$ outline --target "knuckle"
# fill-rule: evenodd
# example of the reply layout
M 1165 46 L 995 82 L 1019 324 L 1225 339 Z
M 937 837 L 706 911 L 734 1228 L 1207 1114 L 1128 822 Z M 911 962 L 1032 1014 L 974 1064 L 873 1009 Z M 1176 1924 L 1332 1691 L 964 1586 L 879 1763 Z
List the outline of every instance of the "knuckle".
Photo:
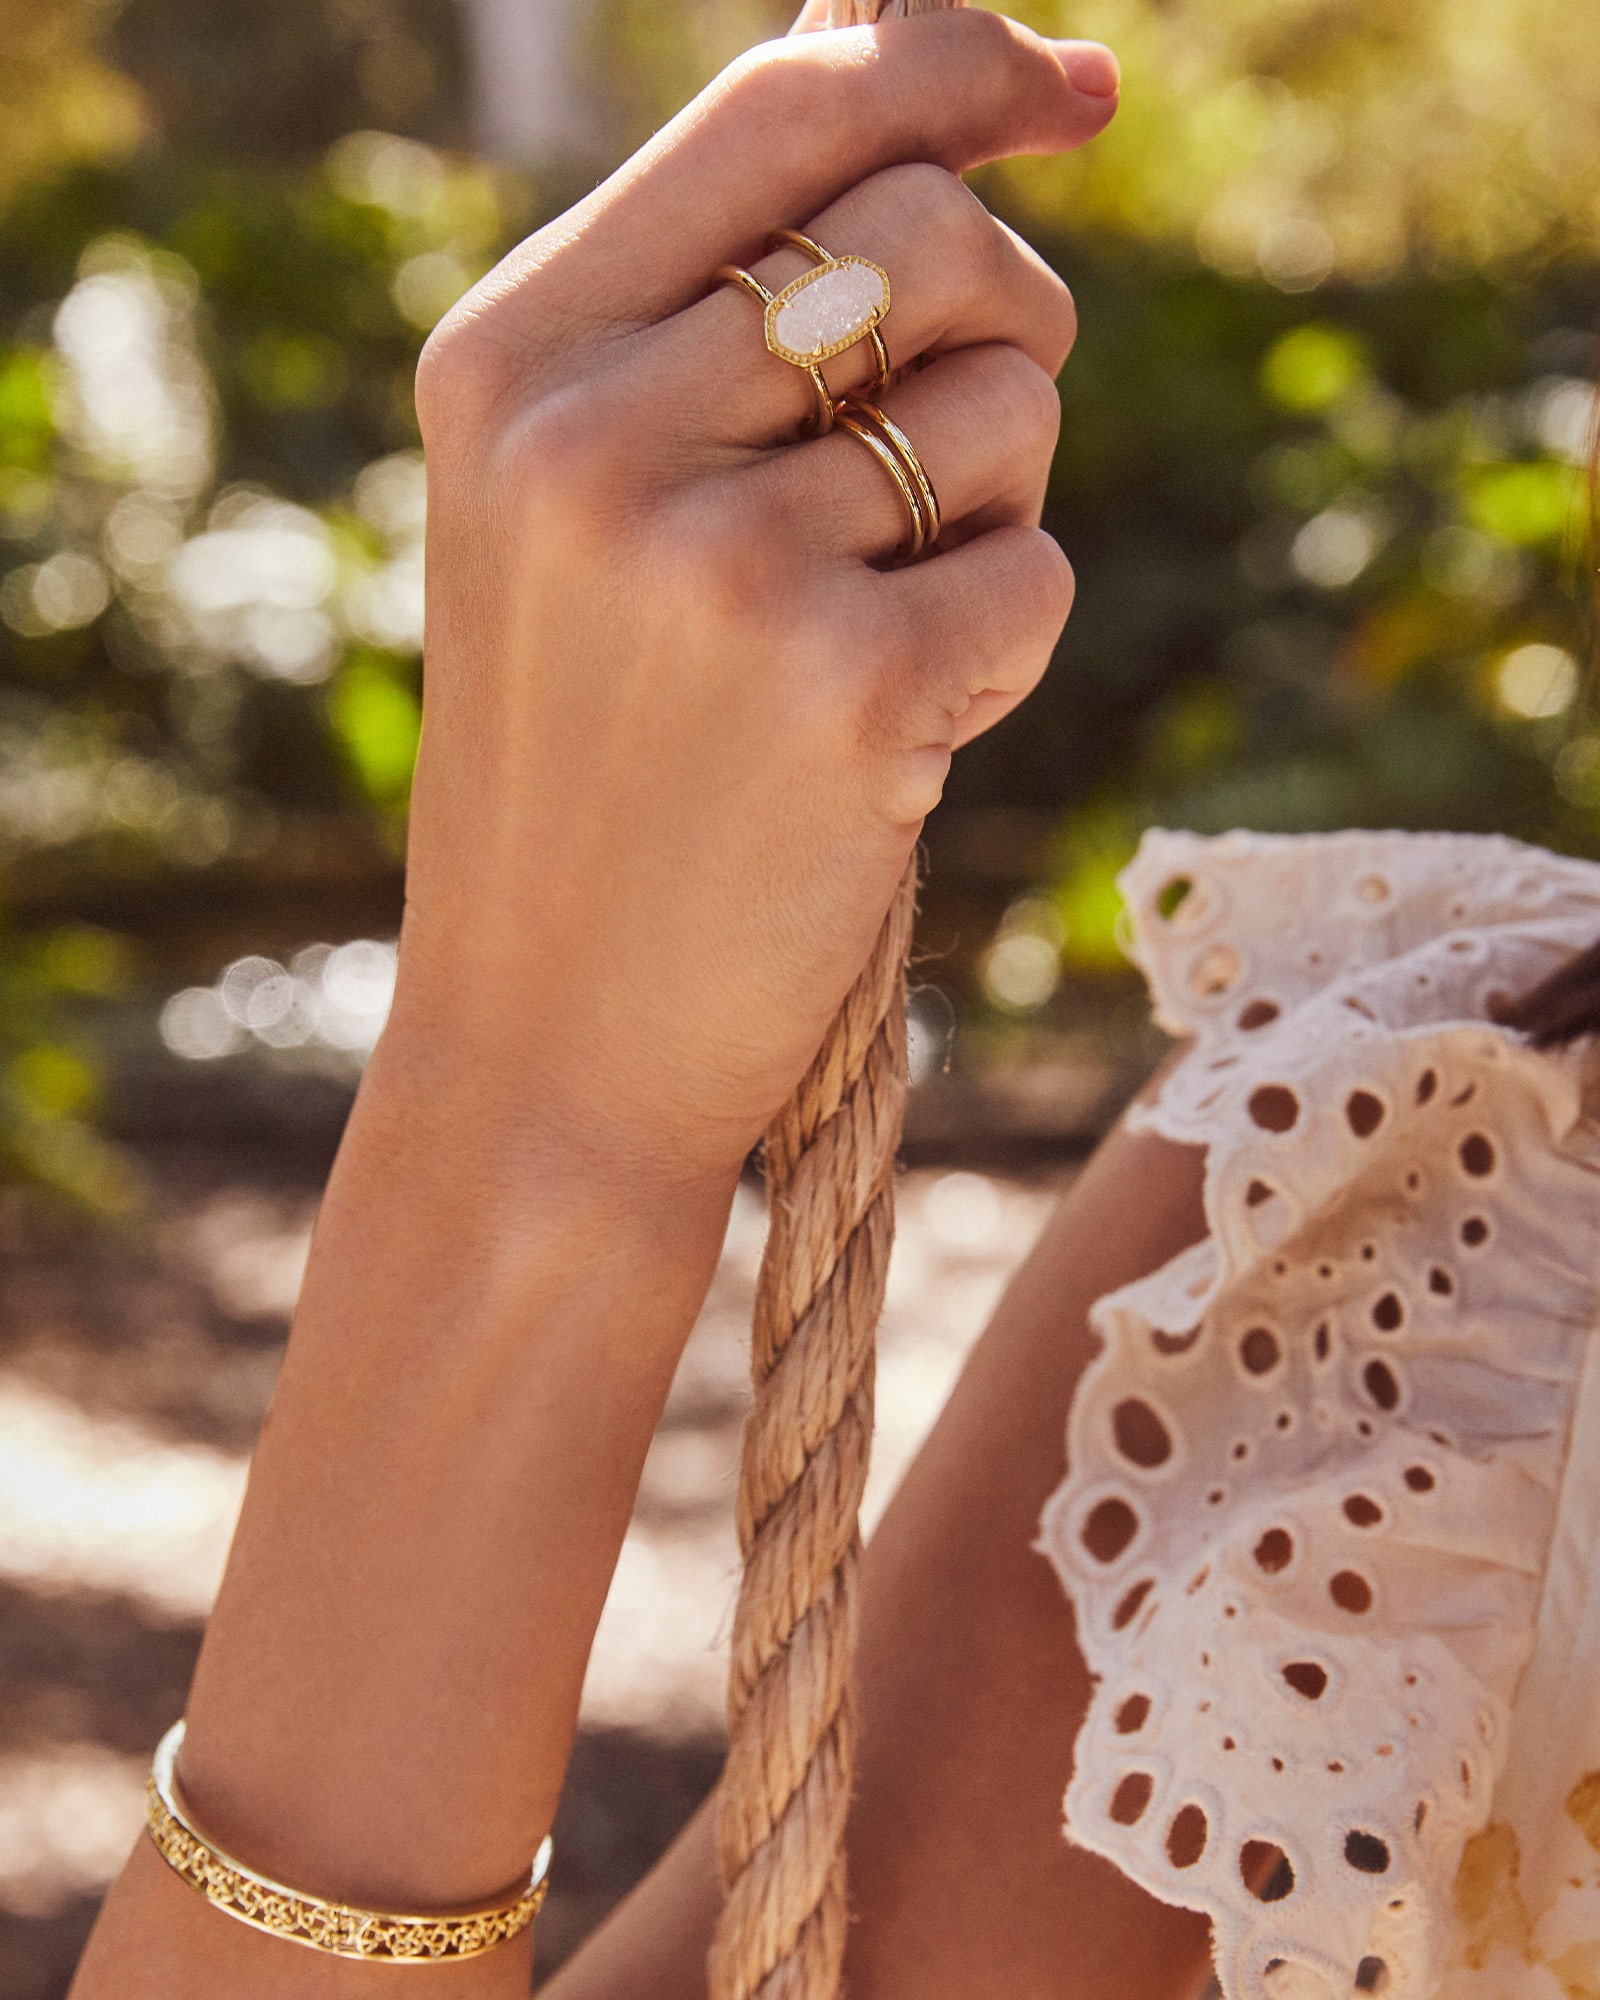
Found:
M 953 66 L 959 66 L 964 92 L 993 99 L 1010 95 L 1035 68 L 1042 50 L 1015 24 L 997 12 L 973 8 L 951 16 L 949 55 Z
M 1030 621 L 1042 631 L 1049 632 L 1052 638 L 1063 626 L 1071 610 L 1075 589 L 1075 575 L 1068 559 L 1054 538 L 1042 529 L 1022 530 L 1016 554 L 1017 588 L 1022 593 Z
M 414 389 L 417 418 L 424 442 L 430 446 L 471 423 L 495 397 L 501 379 L 495 356 L 481 336 L 470 316 L 457 306 L 434 327 L 422 349 L 416 369 Z
M 928 161 L 913 161 L 886 168 L 872 178 L 871 188 L 893 206 L 907 236 L 913 241 L 921 231 L 977 230 L 986 214 L 980 201 L 949 169 Z
M 758 44 L 735 57 L 716 77 L 707 90 L 708 109 L 713 113 L 725 116 L 734 112 L 747 112 L 758 117 L 765 106 L 770 106 L 774 90 L 772 79 L 780 59 L 777 43 L 767 42 Z
M 757 128 L 764 152 L 796 160 L 815 158 L 818 149 L 826 150 L 849 122 L 844 99 L 855 94 L 844 89 L 838 65 L 809 44 L 810 37 L 764 43 L 735 60 L 722 74 L 715 92 L 722 105 Z
M 1010 275 L 1012 254 L 1005 231 L 978 196 L 953 172 L 932 162 L 916 162 L 888 169 L 876 177 L 895 206 L 898 235 L 908 243 L 937 243 L 941 266 L 972 290 L 1002 289 Z
M 1015 251 L 1007 230 L 964 184 L 956 182 L 966 200 L 961 208 L 952 208 L 945 225 L 951 232 L 972 269 L 975 285 L 993 288 L 998 297 L 1007 297 L 1016 286 Z
M 589 383 L 577 383 L 546 392 L 530 402 L 502 432 L 495 453 L 511 512 L 523 528 L 567 538 L 591 535 L 597 518 L 615 514 L 617 495 L 626 490 L 627 462 L 633 433 L 624 413 Z
M 537 341 L 522 322 L 537 279 L 525 276 L 508 285 L 502 265 L 472 288 L 437 322 L 421 349 L 415 376 L 416 407 L 425 442 L 447 442 L 466 426 L 476 430 L 505 416 L 509 403 L 528 392 L 545 372 Z
M 1054 378 L 1030 358 L 1023 356 L 1023 367 L 1016 370 L 1015 392 L 1024 411 L 1029 433 L 1046 456 L 1052 454 L 1059 437 L 1061 422 L 1061 404 Z
M 899 751 L 889 763 L 882 786 L 881 807 L 889 826 L 899 829 L 916 829 L 940 803 L 952 763 L 952 751 L 946 744 L 930 743 Z
M 1079 323 L 1075 299 L 1067 283 L 1058 274 L 1051 272 L 1054 283 L 1048 293 L 1055 307 L 1054 348 L 1058 357 L 1057 368 L 1063 365 L 1075 346 Z
M 982 420 L 992 430 L 996 424 L 1002 425 L 1014 450 L 1045 454 L 1052 452 L 1059 434 L 1061 418 L 1060 400 L 1053 377 L 1019 347 L 998 343 L 986 356 Z

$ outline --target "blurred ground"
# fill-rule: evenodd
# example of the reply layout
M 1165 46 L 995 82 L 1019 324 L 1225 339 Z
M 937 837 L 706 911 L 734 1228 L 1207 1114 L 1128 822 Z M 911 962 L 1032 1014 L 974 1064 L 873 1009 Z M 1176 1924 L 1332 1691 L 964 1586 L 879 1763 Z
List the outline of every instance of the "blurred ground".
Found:
M 154 1740 L 180 1709 L 300 1274 L 324 1162 L 315 1149 L 182 1136 L 182 1117 L 138 1149 L 159 1196 L 159 1232 L 143 1245 L 117 1245 L 0 1197 L 0 1898 L 0 1990 L 11 2000 L 60 2000 L 103 1888 L 141 1824 L 143 1775 Z M 661 1851 L 713 1782 L 719 1763 L 722 1659 L 737 1570 L 731 1515 L 738 1436 L 745 1399 L 745 1331 L 764 1227 L 759 1193 L 741 1188 L 716 1282 L 680 1368 L 598 1638 L 572 1774 L 557 1831 L 560 1871 L 539 1931 L 541 1968 L 557 1964 Z M 1062 1145 L 1016 1149 L 1003 1171 L 917 1164 L 905 1177 L 879 1371 L 880 1431 L 867 1514 L 873 1520 L 945 1396 L 1007 1275 L 1029 1246 L 1073 1166 Z M 911 1157 L 945 1150 L 924 1138 Z

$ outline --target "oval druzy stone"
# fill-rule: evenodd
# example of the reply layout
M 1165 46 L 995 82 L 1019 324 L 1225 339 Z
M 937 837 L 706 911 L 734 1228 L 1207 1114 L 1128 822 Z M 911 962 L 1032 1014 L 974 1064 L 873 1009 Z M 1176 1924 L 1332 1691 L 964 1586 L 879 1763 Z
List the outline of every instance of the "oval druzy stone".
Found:
M 766 333 L 770 351 L 799 366 L 812 366 L 852 345 L 870 331 L 889 309 L 888 275 L 867 259 L 847 256 L 814 268 L 783 289 L 767 308 Z

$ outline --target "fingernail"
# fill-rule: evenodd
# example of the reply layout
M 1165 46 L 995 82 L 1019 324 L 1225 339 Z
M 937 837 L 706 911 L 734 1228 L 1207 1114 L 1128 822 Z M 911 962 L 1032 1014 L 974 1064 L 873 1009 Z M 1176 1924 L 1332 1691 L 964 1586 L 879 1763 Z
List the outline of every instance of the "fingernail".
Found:
M 1117 59 L 1110 49 L 1097 42 L 1057 42 L 1056 52 L 1066 75 L 1076 90 L 1085 95 L 1098 98 L 1114 98 L 1120 90 L 1120 69 Z

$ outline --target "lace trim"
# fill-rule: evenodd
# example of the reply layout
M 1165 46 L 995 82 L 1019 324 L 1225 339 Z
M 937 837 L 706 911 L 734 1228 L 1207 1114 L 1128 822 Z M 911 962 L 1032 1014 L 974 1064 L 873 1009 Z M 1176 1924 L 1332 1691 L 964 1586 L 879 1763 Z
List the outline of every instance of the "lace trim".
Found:
M 1600 1143 L 1583 1115 L 1581 1055 L 1536 1055 L 1487 1017 L 1600 932 L 1600 869 L 1490 838 L 1354 834 L 1304 839 L 1151 833 L 1123 877 L 1134 955 L 1148 975 L 1159 1019 L 1194 1047 L 1135 1123 L 1206 1149 L 1206 1240 L 1095 1308 L 1104 1350 L 1084 1376 L 1069 1420 L 1069 1477 L 1047 1505 L 1040 1538 L 1076 1604 L 1082 1647 L 1100 1683 L 1078 1740 L 1067 1830 L 1164 1900 L 1209 1914 L 1227 2000 L 1312 2000 L 1365 1988 L 1404 2000 L 1432 1992 L 1453 1950 L 1453 1889 L 1466 1846 L 1487 1824 L 1533 1639 L 1600 1264 Z

